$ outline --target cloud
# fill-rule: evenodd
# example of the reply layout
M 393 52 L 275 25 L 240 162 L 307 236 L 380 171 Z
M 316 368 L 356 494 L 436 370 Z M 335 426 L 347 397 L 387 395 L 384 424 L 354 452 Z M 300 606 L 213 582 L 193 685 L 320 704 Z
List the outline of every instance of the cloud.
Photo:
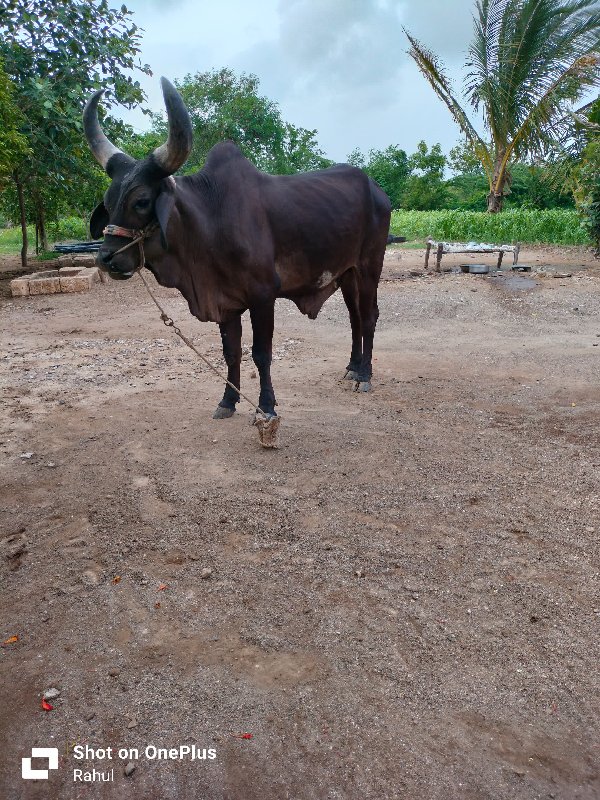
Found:
M 472 0 L 425 0 L 421 3 L 375 0 L 279 0 L 277 26 L 271 30 L 268 38 L 238 54 L 234 67 L 256 73 L 261 80 L 261 91 L 278 101 L 285 118 L 303 127 L 317 128 L 319 142 L 331 157 L 342 161 L 356 145 L 365 150 L 384 147 L 394 142 L 413 150 L 420 138 L 440 140 L 448 148 L 459 138 L 443 108 L 410 59 L 403 25 L 437 51 L 448 64 L 450 74 L 455 78 L 471 35 Z M 437 123 L 435 130 L 431 126 L 432 119 Z
M 402 64 L 406 63 L 406 48 L 397 3 L 356 0 L 280 0 L 277 9 L 277 21 L 268 38 L 239 53 L 233 67 L 256 73 L 261 81 L 261 91 L 279 102 L 284 117 L 295 124 L 310 128 L 317 128 L 324 148 L 336 159 L 344 158 L 354 145 L 348 147 L 352 134 L 351 130 L 364 114 L 386 105 L 397 84 Z M 337 137 L 338 145 L 333 151 L 332 143 Z
M 184 6 L 188 0 L 144 0 L 144 6 L 160 10 L 162 12 L 167 12 L 178 7 Z M 141 5 L 133 0 L 125 4 L 130 10 L 134 10 Z
M 201 4 L 194 0 L 172 0 L 168 3 L 131 0 L 136 22 L 145 29 L 142 59 L 149 62 L 156 77 L 141 80 L 153 109 L 163 109 L 157 78 L 160 74 L 176 80 L 187 74 L 228 66 L 238 72 L 255 73 L 260 80 L 260 92 L 279 104 L 283 118 L 299 126 L 318 130 L 318 142 L 331 158 L 343 160 L 356 145 L 366 151 L 396 143 L 412 152 L 420 138 L 430 142 L 441 141 L 446 150 L 459 138 L 449 115 L 407 55 L 408 45 L 402 25 L 436 52 L 446 64 L 460 94 L 460 70 L 472 33 L 473 0 L 261 0 L 260 5 L 240 0 Z M 138 114 L 135 124 L 146 126 Z
M 462 64 L 473 33 L 473 22 L 474 4 L 473 0 L 429 0 L 418 2 L 409 1 L 402 4 L 402 23 L 410 33 L 435 52 L 441 54 L 444 61 Z
M 285 0 L 279 4 L 280 18 L 279 42 L 282 53 L 295 70 L 294 89 L 327 91 L 335 95 L 341 93 L 346 94 L 366 89 L 385 91 L 384 87 L 392 82 L 403 55 L 397 44 L 403 36 L 399 16 L 394 4 L 348 0 Z

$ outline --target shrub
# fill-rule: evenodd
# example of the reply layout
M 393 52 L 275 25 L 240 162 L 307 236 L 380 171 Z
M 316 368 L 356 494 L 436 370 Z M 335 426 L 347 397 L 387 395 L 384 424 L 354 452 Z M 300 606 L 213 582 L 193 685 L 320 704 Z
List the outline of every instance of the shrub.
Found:
M 87 222 L 75 216 L 60 219 L 56 222 L 48 222 L 48 235 L 51 247 L 54 242 L 69 240 L 88 240 Z M 0 253 L 18 253 L 22 247 L 21 230 L 19 226 L 0 229 Z M 32 225 L 28 227 L 29 253 L 33 252 L 35 244 L 35 229 Z
M 73 239 L 78 240 L 84 240 L 88 239 L 88 235 L 87 224 L 81 217 L 74 216 L 60 218 L 57 222 L 49 223 L 48 228 L 49 238 L 55 242 Z

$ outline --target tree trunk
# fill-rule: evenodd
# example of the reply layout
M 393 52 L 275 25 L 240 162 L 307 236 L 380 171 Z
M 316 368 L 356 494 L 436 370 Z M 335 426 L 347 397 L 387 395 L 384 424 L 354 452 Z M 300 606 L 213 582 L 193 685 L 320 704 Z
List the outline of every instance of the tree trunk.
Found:
M 45 252 L 49 249 L 47 236 L 45 211 L 43 199 L 37 191 L 33 191 L 33 200 L 34 204 L 36 221 L 36 254 L 38 251 L 38 242 L 40 250 Z
M 77 215 L 81 218 L 84 224 L 84 227 L 86 231 L 86 241 L 92 241 L 91 233 L 89 229 L 89 217 L 88 212 L 82 212 L 79 207 L 75 207 L 75 211 Z
M 15 173 L 14 178 L 17 191 L 20 219 L 22 237 L 21 260 L 22 269 L 27 269 L 27 260 L 28 242 L 27 225 L 23 186 L 17 175 Z
M 487 209 L 488 213 L 497 213 L 502 211 L 503 201 L 503 193 L 497 193 L 492 191 L 488 194 L 487 201 Z
M 493 180 L 492 186 L 487 198 L 487 209 L 488 213 L 497 213 L 502 211 L 504 196 L 510 193 L 511 176 L 507 169 L 505 163 L 503 167 L 505 151 L 501 150 L 496 155 Z
M 41 249 L 45 252 L 49 250 L 48 240 L 46 227 L 45 210 L 42 202 L 40 200 L 37 209 L 37 213 L 41 244 Z

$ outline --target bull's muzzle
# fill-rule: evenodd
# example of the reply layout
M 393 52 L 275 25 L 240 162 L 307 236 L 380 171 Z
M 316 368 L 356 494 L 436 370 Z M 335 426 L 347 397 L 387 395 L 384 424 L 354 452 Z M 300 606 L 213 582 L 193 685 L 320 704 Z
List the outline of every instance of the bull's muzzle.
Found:
M 136 267 L 130 264 L 119 264 L 114 261 L 115 252 L 104 247 L 100 247 L 96 261 L 97 265 L 102 271 L 107 273 L 112 278 L 118 280 L 124 280 L 132 277 L 136 271 Z

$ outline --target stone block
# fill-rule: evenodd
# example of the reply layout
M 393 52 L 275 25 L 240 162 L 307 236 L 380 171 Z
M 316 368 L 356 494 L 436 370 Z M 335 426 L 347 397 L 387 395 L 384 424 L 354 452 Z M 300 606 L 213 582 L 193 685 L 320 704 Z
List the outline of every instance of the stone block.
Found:
M 35 272 L 30 275 L 30 280 L 35 279 L 40 279 L 58 277 L 59 273 L 57 269 L 55 270 L 46 270 Z
M 80 274 L 83 276 L 90 275 L 93 283 L 97 283 L 100 282 L 100 272 L 97 266 L 92 266 L 81 270 Z
M 78 274 L 80 272 L 80 268 L 78 267 L 66 266 L 68 267 L 63 267 L 59 269 L 59 277 L 66 277 Z
M 95 263 L 95 255 L 78 255 L 73 257 L 73 266 L 80 267 L 80 268 L 93 267 Z
M 92 287 L 94 279 L 92 273 L 91 275 L 92 270 L 83 270 L 78 273 L 79 274 L 62 277 L 59 279 L 60 285 L 59 291 L 66 293 L 72 293 L 89 291 Z M 88 273 L 83 275 L 82 272 Z
M 21 278 L 17 278 L 10 281 L 10 288 L 12 296 L 15 297 L 29 296 L 29 277 L 23 277 Z
M 29 295 L 35 295 L 59 293 L 61 290 L 60 279 L 57 274 L 56 276 L 48 277 L 37 277 L 31 276 L 29 280 Z

